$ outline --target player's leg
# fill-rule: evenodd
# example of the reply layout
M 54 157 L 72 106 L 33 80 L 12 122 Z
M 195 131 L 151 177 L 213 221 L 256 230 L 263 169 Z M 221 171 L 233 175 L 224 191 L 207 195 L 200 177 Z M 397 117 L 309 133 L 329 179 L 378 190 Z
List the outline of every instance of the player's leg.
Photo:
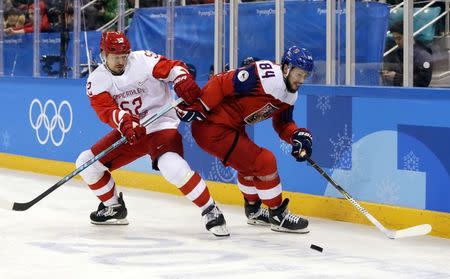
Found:
M 176 129 L 166 129 L 150 134 L 152 147 L 150 154 L 153 161 L 153 168 L 160 170 L 164 178 L 169 182 L 173 184 L 192 202 L 202 210 L 202 215 L 206 220 L 206 228 L 217 236 L 228 236 L 229 233 L 226 227 L 226 222 L 221 212 L 210 195 L 208 188 L 205 182 L 198 173 L 193 171 L 183 157 L 183 152 L 182 137 Z
M 244 130 L 237 131 L 209 123 L 195 122 L 192 125 L 192 133 L 199 146 L 209 153 L 221 159 L 224 164 L 232 167 L 245 177 L 252 177 L 252 183 L 248 180 L 241 179 L 240 182 L 244 187 L 240 188 L 246 198 L 254 199 L 253 185 L 261 202 L 269 207 L 270 220 L 272 230 L 281 231 L 298 232 L 302 233 L 307 232 L 308 221 L 290 213 L 287 209 L 288 199 L 282 201 L 282 189 L 280 179 L 278 175 L 275 157 L 269 150 L 259 147 L 246 135 Z M 256 200 L 249 202 L 249 205 L 256 205 L 254 210 L 260 210 L 257 206 L 260 203 Z
M 255 185 L 254 180 L 254 176 L 250 175 L 246 176 L 238 172 L 238 187 L 244 197 L 244 207 L 245 213 L 247 217 L 247 223 L 251 225 L 267 226 L 270 225 L 269 220 L 269 213 L 267 208 L 262 206 L 262 202 L 259 198 Z
M 242 146 L 242 138 L 247 137 L 244 130 L 239 131 L 219 125 L 215 125 L 206 121 L 204 122 L 194 122 L 192 125 L 192 134 L 198 145 L 207 152 L 221 160 L 226 165 L 230 165 L 238 171 L 238 186 L 244 197 L 245 205 L 244 207 L 247 218 L 247 223 L 253 225 L 269 225 L 268 214 L 267 208 L 261 206 L 261 201 L 259 198 L 253 179 L 251 168 L 248 167 L 251 162 L 245 159 L 240 162 L 232 160 L 234 164 L 229 164 L 229 157 L 234 155 L 234 151 L 237 145 Z M 249 148 L 255 148 L 260 149 L 255 144 Z
M 126 218 L 127 210 L 123 198 L 122 193 L 118 194 L 114 180 L 110 172 L 127 164 L 142 156 L 142 151 L 137 153 L 134 149 L 139 146 L 144 144 L 140 143 L 132 147 L 127 144 L 123 144 L 103 157 L 81 172 L 80 175 L 89 187 L 101 202 L 100 203 L 97 210 L 91 213 L 90 217 L 93 224 L 101 224 L 124 225 L 129 224 Z M 100 140 L 89 149 L 82 152 L 78 157 L 76 161 L 77 168 L 86 162 L 118 140 L 121 136 L 119 132 L 114 130 Z
M 256 155 L 253 167 L 254 167 L 253 174 L 255 175 L 254 182 L 259 196 L 263 203 L 269 207 L 269 221 L 271 224 L 271 229 L 275 231 L 285 232 L 304 233 L 309 232 L 308 225 L 308 221 L 296 215 L 290 213 L 287 207 L 289 199 L 282 200 L 282 191 L 281 182 L 278 174 L 275 156 L 268 149 L 261 148 L 261 152 Z
M 192 134 L 198 145 L 207 152 L 221 160 L 226 165 L 230 165 L 238 171 L 238 186 L 244 197 L 244 207 L 247 218 L 247 223 L 251 225 L 270 225 L 268 210 L 266 207 L 261 207 L 262 203 L 259 197 L 255 186 L 253 172 L 249 166 L 253 163 L 253 159 L 247 161 L 247 157 L 238 160 L 234 159 L 235 155 L 235 148 L 243 149 L 245 153 L 249 152 L 245 148 L 255 149 L 249 153 L 259 152 L 259 147 L 252 143 L 251 145 L 245 145 L 244 142 L 250 142 L 244 130 L 239 131 L 219 125 L 215 125 L 207 121 L 203 122 L 194 122 L 192 125 Z M 229 159 L 232 155 L 232 164 Z
M 289 201 L 287 198 L 283 202 L 281 182 L 278 174 L 275 156 L 268 149 L 260 148 L 259 151 L 250 147 L 255 144 L 250 140 L 244 137 L 242 140 L 242 146 L 236 148 L 236 156 L 230 156 L 230 164 L 233 164 L 233 160 L 241 160 L 239 154 L 245 150 L 249 150 L 250 152 L 244 155 L 249 158 L 252 157 L 254 160 L 252 166 L 253 181 L 258 195 L 262 202 L 269 207 L 269 221 L 271 225 L 271 229 L 275 231 L 285 232 L 304 233 L 309 232 L 308 225 L 308 221 L 296 215 L 290 213 L 287 207 Z
M 211 123 L 207 121 L 199 122 L 197 121 L 192 124 L 192 134 L 198 145 L 204 150 L 210 154 L 220 159 L 224 165 L 229 165 L 227 162 L 229 156 L 233 154 L 235 148 L 240 138 L 246 136 L 244 131 L 240 132 L 233 129 Z M 258 196 L 253 180 L 254 177 L 245 165 L 247 163 L 245 160 L 239 165 L 232 165 L 232 167 L 238 171 L 238 186 L 244 197 L 245 205 L 245 213 L 248 219 L 246 223 L 254 225 L 269 225 L 267 208 L 261 207 L 261 201 Z M 243 174 L 243 170 L 248 171 L 249 175 Z
M 305 233 L 309 232 L 308 225 L 308 221 L 296 215 L 290 213 L 287 207 L 290 199 L 282 199 L 282 189 L 280 180 L 277 169 L 276 160 L 273 154 L 268 149 L 261 148 L 261 152 L 255 156 L 255 160 L 253 164 L 254 183 L 259 196 L 263 203 L 269 207 L 269 221 L 271 225 L 271 229 L 275 231 L 299 233 Z

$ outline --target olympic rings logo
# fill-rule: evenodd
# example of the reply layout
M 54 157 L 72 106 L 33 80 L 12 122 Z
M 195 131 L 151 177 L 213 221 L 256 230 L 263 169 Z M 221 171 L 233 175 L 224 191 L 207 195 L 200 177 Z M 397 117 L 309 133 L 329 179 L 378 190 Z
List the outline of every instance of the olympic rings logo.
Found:
M 65 135 L 71 128 L 73 119 L 71 106 L 69 102 L 65 100 L 57 107 L 54 101 L 50 99 L 45 102 L 44 107 L 39 99 L 35 98 L 31 103 L 29 109 L 29 119 L 31 126 L 36 132 L 36 136 L 40 144 L 45 145 L 50 138 L 52 142 L 55 146 L 60 146 L 63 142 Z M 62 116 L 62 112 L 63 108 L 67 108 L 69 115 L 69 122 L 67 126 Z M 61 136 L 59 140 L 56 140 L 53 131 L 58 127 L 61 133 Z M 46 136 L 42 139 L 39 131 L 42 125 L 46 130 Z M 33 110 L 36 106 L 39 114 L 35 120 L 33 118 Z M 49 111 L 53 111 L 53 114 L 48 115 Z M 53 115 L 50 119 L 50 115 Z

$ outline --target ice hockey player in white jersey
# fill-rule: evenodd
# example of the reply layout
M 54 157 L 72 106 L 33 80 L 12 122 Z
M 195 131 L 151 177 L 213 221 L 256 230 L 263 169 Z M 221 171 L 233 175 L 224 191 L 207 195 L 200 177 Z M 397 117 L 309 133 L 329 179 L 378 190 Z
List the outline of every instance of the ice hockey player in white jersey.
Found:
M 100 44 L 102 63 L 88 78 L 86 88 L 91 105 L 102 122 L 106 123 L 114 129 L 98 141 L 89 149 L 82 152 L 76 160 L 77 168 L 124 136 L 128 141 L 115 149 L 80 173 L 83 179 L 94 193 L 101 201 L 97 211 L 91 212 L 90 219 L 93 224 L 127 224 L 127 211 L 122 194 L 118 194 L 111 172 L 145 155 L 150 155 L 153 169 L 160 171 L 165 179 L 176 186 L 190 200 L 201 209 L 206 222 L 206 229 L 217 236 L 229 236 L 224 217 L 212 198 L 204 181 L 199 174 L 193 171 L 183 157 L 182 138 L 177 129 L 179 122 L 175 112 L 171 110 L 146 127 L 139 125 L 173 100 L 168 83 L 173 82 L 175 93 L 189 104 L 202 92 L 186 68 L 185 64 L 180 61 L 167 59 L 150 51 L 131 51 L 129 40 L 123 32 L 103 32 Z

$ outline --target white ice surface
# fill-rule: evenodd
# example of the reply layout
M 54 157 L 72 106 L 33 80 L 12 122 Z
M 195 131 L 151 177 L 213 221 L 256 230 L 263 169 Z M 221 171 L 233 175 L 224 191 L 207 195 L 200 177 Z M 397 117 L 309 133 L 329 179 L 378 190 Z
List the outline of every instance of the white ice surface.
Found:
M 248 226 L 242 208 L 237 206 L 219 205 L 225 215 L 231 234 L 230 238 L 216 238 L 206 231 L 200 216 L 200 210 L 183 197 L 120 187 L 128 207 L 130 226 L 96 226 L 89 223 L 89 213 L 97 207 L 98 201 L 88 188 L 77 180 L 71 180 L 25 212 L 18 212 L 0 209 L 0 279 L 17 278 L 47 279 L 56 278 L 100 279 L 119 278 L 258 278 L 423 278 L 450 278 L 450 240 L 428 236 L 395 240 L 390 240 L 373 227 L 309 217 L 311 233 L 303 235 L 272 232 L 268 228 Z M 28 202 L 58 181 L 60 177 L 50 176 L 0 169 L 0 197 L 13 202 Z M 324 248 L 322 253 L 309 248 L 312 243 Z

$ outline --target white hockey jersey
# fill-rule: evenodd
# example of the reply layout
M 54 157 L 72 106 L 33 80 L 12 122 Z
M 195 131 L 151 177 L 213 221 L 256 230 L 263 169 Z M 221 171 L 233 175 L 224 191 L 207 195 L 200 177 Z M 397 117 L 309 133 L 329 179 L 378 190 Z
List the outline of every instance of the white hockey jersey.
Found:
M 155 114 L 164 106 L 172 102 L 173 98 L 168 82 L 172 82 L 175 78 L 181 74 L 186 74 L 187 70 L 183 66 L 182 62 L 174 60 L 169 60 L 162 56 L 149 51 L 135 51 L 130 53 L 123 75 L 113 75 L 104 65 L 100 65 L 96 70 L 92 72 L 87 81 L 87 94 L 90 98 L 91 104 L 101 120 L 114 128 L 118 126 L 117 113 L 118 109 L 129 112 L 139 117 L 141 123 Z M 147 134 L 164 129 L 174 129 L 178 128 L 179 120 L 173 109 L 146 127 Z

